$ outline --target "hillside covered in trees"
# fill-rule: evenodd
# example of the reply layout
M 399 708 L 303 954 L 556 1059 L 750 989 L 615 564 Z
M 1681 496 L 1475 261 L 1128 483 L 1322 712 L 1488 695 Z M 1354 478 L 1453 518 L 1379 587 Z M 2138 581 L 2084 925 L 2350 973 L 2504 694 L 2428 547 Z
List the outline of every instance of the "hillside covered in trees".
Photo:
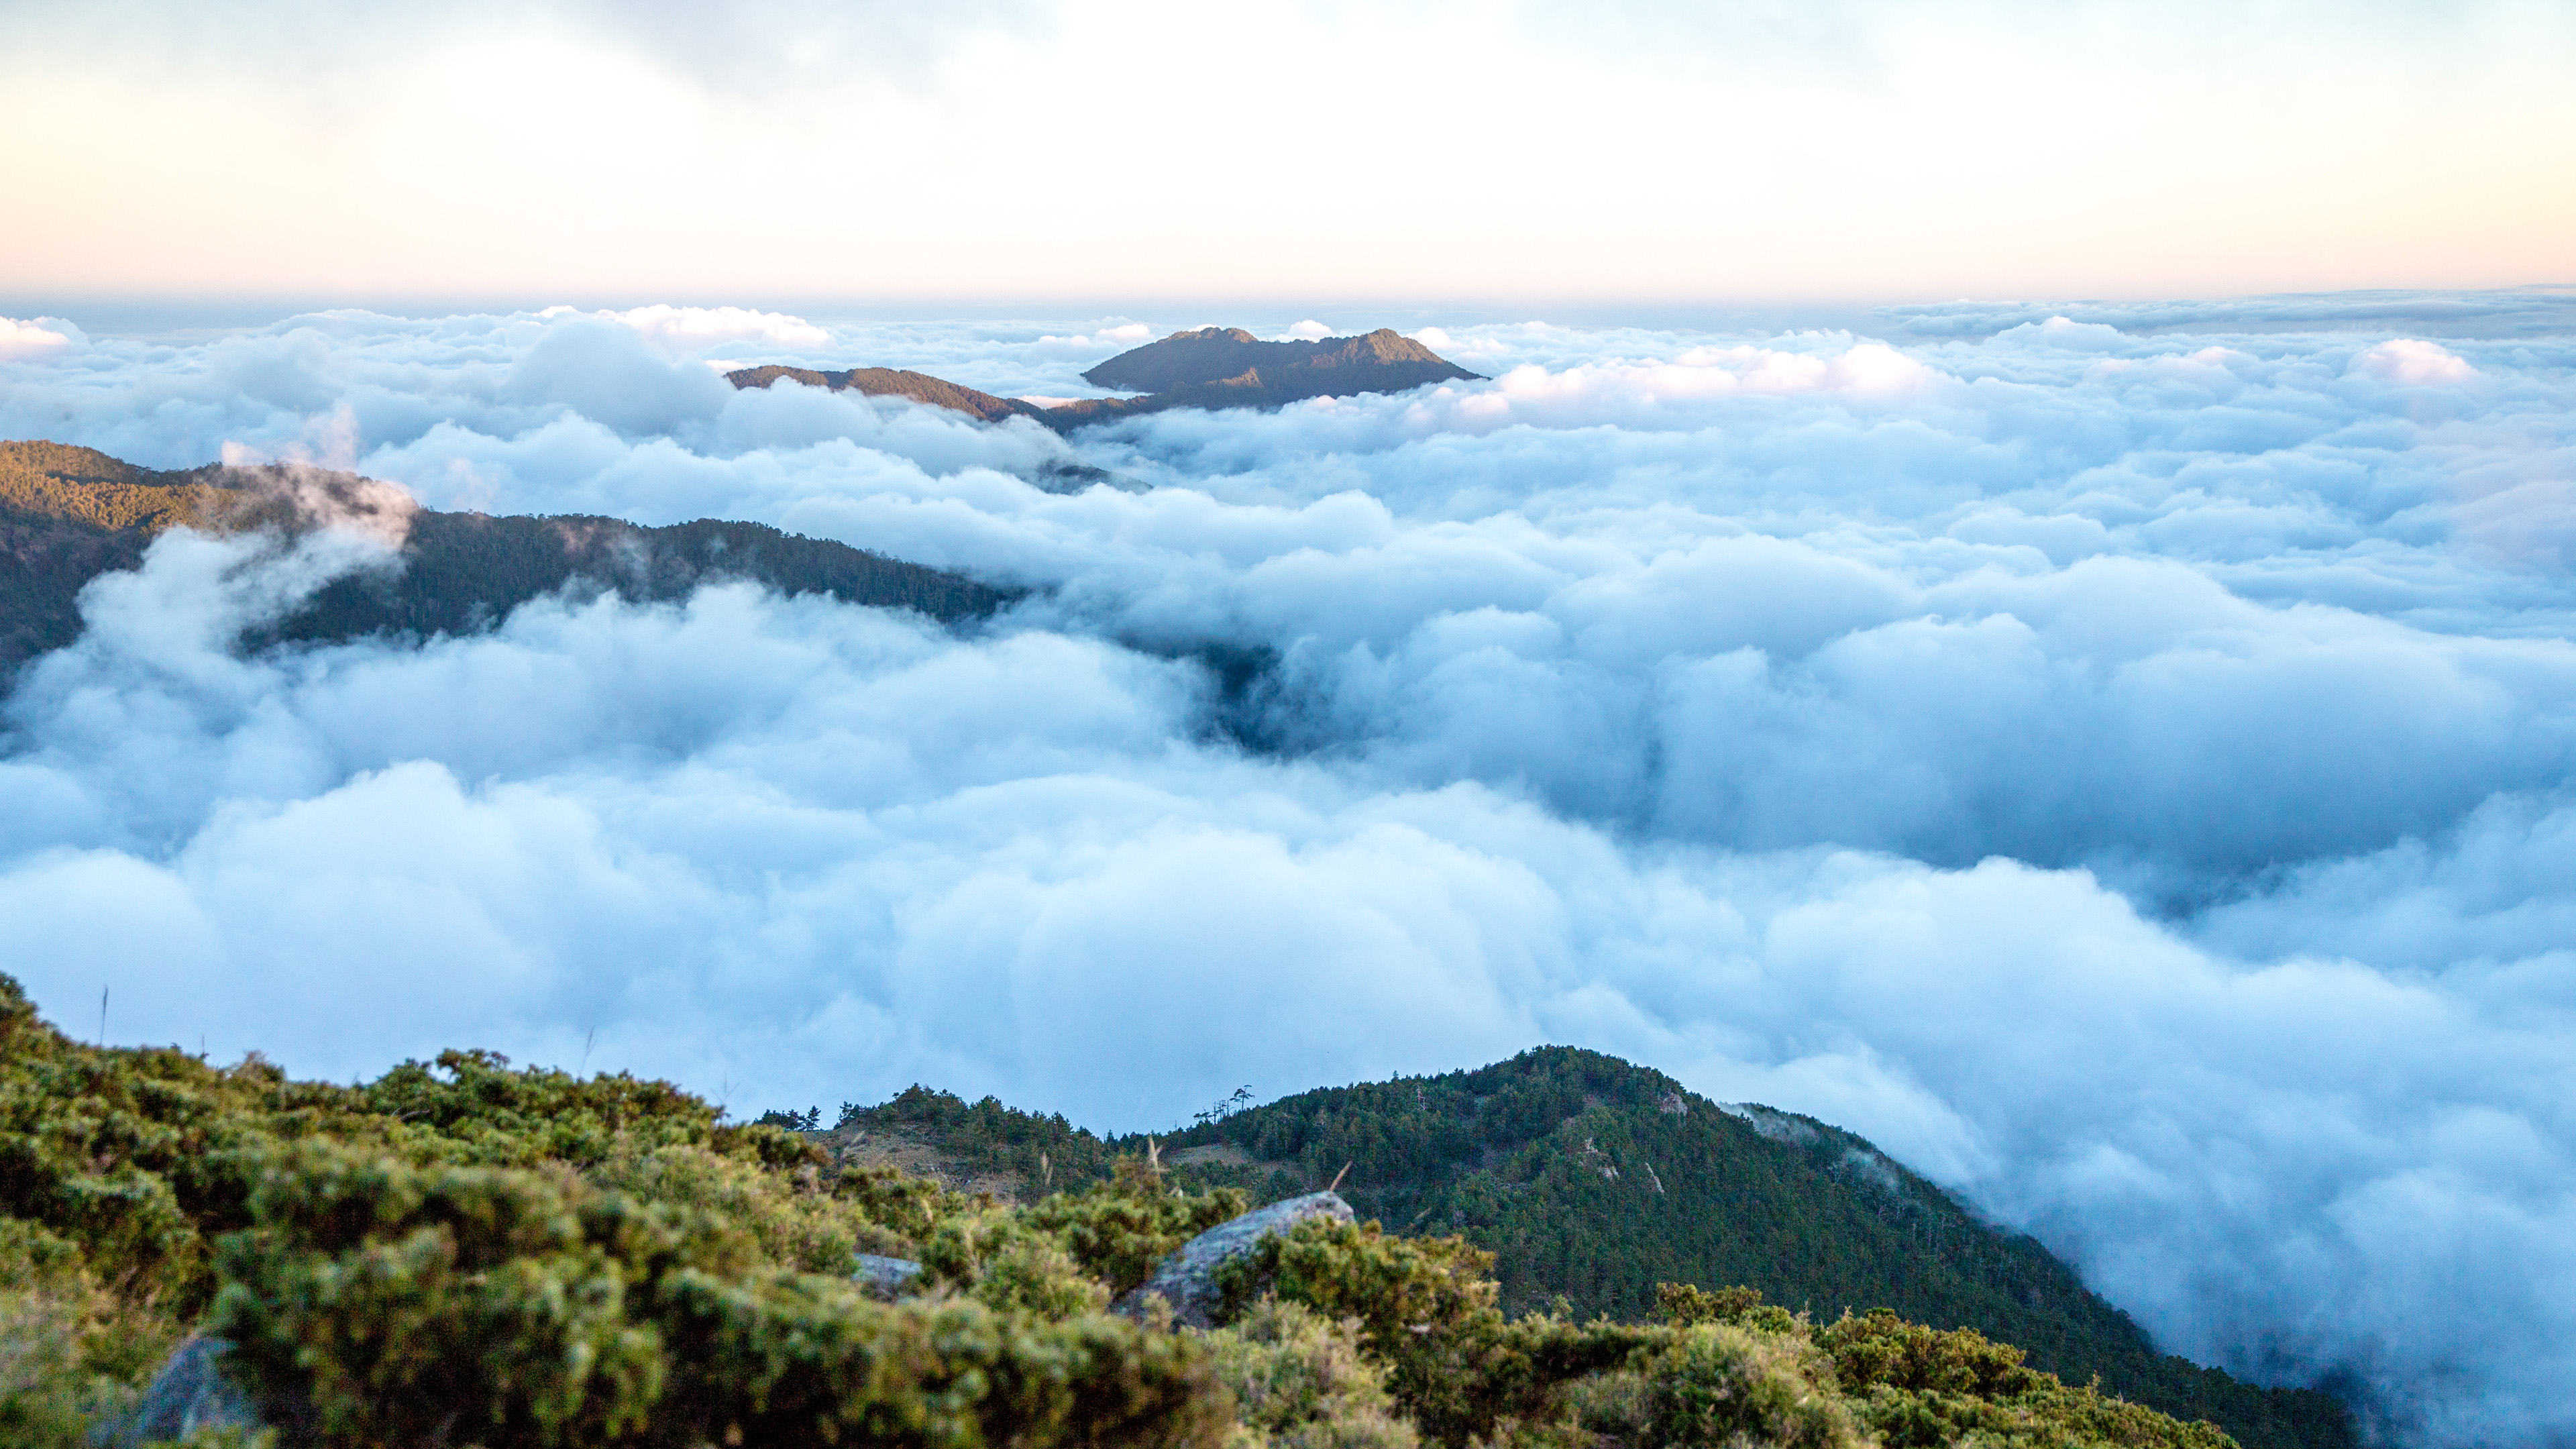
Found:
M 349 1085 L 297 1080 L 256 1056 L 223 1068 L 175 1048 L 113 1049 L 77 1043 L 37 1017 L 14 980 L 0 974 L 0 1442 L 46 1449 L 140 1441 L 145 1380 L 184 1343 L 280 1448 L 896 1445 L 911 1449 L 1421 1449 L 1681 1449 L 1692 1446 L 2230 1449 L 2224 1434 L 2037 1371 L 2012 1347 L 1886 1314 L 1796 1314 L 1747 1288 L 1661 1284 L 1649 1322 L 1508 1311 L 1492 1254 L 1457 1236 L 1393 1235 L 1374 1223 L 1311 1219 L 1225 1267 L 1217 1327 L 1176 1330 L 1158 1299 L 1120 1315 L 1103 1311 L 1182 1241 L 1245 1210 L 1241 1187 L 1190 1187 L 1149 1152 L 1103 1156 L 1108 1172 L 1014 1203 L 876 1163 L 837 1163 L 814 1135 L 769 1123 L 732 1125 L 694 1095 L 620 1074 L 583 1078 L 460 1050 Z M 857 1280 L 862 1254 L 899 1255 L 918 1270 L 883 1292 Z M 200 1446 L 251 1442 L 226 1428 L 194 1435 Z
M 1402 1234 L 1459 1236 L 1494 1255 L 1502 1305 L 1512 1312 L 1540 1311 L 1561 1300 L 1575 1315 L 1638 1319 L 1655 1313 L 1659 1282 L 1743 1285 L 1821 1321 L 1885 1306 L 1918 1323 L 1973 1328 L 2026 1350 L 2033 1365 L 2184 1417 L 2214 1419 L 2250 1449 L 2342 1449 L 2354 1441 L 2347 1411 L 2322 1392 L 2262 1389 L 2157 1350 L 2146 1333 L 2032 1238 L 1997 1228 L 1856 1136 L 1805 1117 L 1708 1102 L 1665 1075 L 1590 1051 L 1546 1047 L 1480 1070 L 1307 1092 L 1266 1104 L 1222 1103 L 1154 1145 L 1180 1180 L 1276 1199 L 1334 1182 L 1359 1212 Z M 1144 1138 L 1099 1140 L 1055 1118 L 915 1088 L 878 1107 L 849 1106 L 818 1140 L 842 1155 L 900 1154 L 918 1170 L 1022 1196 L 1106 1176 L 1118 1155 L 1145 1150 Z
M 214 533 L 305 527 L 317 505 L 369 514 L 403 541 L 393 557 L 330 583 L 245 643 L 331 642 L 371 635 L 461 634 L 491 627 L 521 603 L 565 589 L 612 591 L 639 602 L 683 599 L 703 583 L 748 579 L 786 594 L 822 593 L 853 603 L 910 609 L 946 622 L 988 616 L 1017 596 L 950 573 L 754 523 L 705 519 L 656 528 L 598 516 L 495 516 L 416 509 L 386 485 L 311 469 L 205 467 L 178 473 L 146 470 L 89 449 L 44 442 L 0 442 L 0 671 L 72 641 L 79 633 L 78 591 L 99 573 L 137 567 L 151 541 L 174 526 Z

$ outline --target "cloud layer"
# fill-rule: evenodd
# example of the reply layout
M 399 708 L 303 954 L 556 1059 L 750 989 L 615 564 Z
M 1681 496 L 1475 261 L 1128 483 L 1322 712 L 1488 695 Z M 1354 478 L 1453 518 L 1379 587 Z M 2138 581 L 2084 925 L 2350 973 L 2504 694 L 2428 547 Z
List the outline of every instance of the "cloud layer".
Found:
M 216 456 L 313 458 L 401 483 L 432 507 L 757 519 L 1038 591 L 979 632 L 728 586 L 673 607 L 545 600 L 480 638 L 238 656 L 231 634 L 381 544 L 324 534 L 297 552 L 177 536 L 85 596 L 86 635 L 17 681 L 0 758 L 0 930 L 39 1001 L 68 1020 L 112 986 L 111 1037 L 274 1052 L 303 1071 L 354 1073 L 451 1043 L 674 1075 L 743 1109 L 871 1098 L 916 1079 L 1058 1108 L 1100 1126 L 1156 1126 L 1244 1080 L 1266 1094 L 1572 1041 L 1647 1060 L 1720 1097 L 1763 1099 L 1848 1124 L 2066 1253 L 2173 1348 L 2271 1378 L 2353 1374 L 2394 1431 L 2433 1444 L 2565 1438 L 2576 1344 L 2576 647 L 2571 645 L 2576 305 L 2523 295 L 1885 313 L 1872 333 L 1712 334 L 1450 325 L 1434 345 L 1495 381 L 1247 414 L 1162 413 L 1064 440 L 881 400 L 722 384 L 728 359 L 912 366 L 1005 394 L 1078 395 L 1078 371 L 1136 338 L 1131 318 L 936 327 L 855 326 L 731 308 L 400 319 L 345 312 L 175 343 L 40 326 L 54 342 L 0 356 L 0 427 L 175 467 Z M 1051 495 L 1014 476 L 1069 450 L 1157 487 Z M 1218 649 L 1261 666 L 1228 679 L 1194 661 Z

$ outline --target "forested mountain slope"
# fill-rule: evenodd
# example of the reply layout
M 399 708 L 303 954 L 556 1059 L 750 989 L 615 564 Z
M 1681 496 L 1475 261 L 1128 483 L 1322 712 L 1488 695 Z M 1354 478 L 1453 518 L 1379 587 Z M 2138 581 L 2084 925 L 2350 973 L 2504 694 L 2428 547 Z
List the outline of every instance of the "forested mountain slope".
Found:
M 280 1449 L 416 1446 L 846 1449 L 846 1445 L 1140 1449 L 2233 1449 L 2226 1436 L 2031 1370 L 2012 1347 L 1879 1314 L 1804 1320 L 1745 1291 L 1670 1285 L 1655 1324 L 1504 1312 L 1489 1254 L 1456 1237 L 1400 1237 L 1326 1213 L 1254 1242 L 1217 1274 L 1205 1327 L 1174 1328 L 1168 1302 L 1127 1297 L 1195 1233 L 1236 1222 L 1251 1201 L 1240 1189 L 1185 1190 L 1146 1153 L 1022 1206 L 874 1164 L 835 1167 L 809 1135 L 744 1124 L 667 1083 L 516 1067 L 486 1052 L 453 1051 L 348 1085 L 297 1080 L 256 1056 L 224 1068 L 175 1048 L 104 1048 L 65 1037 L 0 972 L 0 1443 L 32 1449 L 131 1449 L 185 1434 L 201 1409 L 227 1428 L 190 1444 L 272 1442 Z
M 1654 1311 L 1657 1282 L 1743 1285 L 1821 1322 L 1879 1306 L 1938 1327 L 1969 1326 L 2026 1350 L 2033 1365 L 2186 1418 L 2211 1418 L 2252 1449 L 2341 1449 L 2354 1439 L 2344 1408 L 2322 1392 L 2260 1389 L 2158 1351 L 2142 1330 L 2033 1239 L 1987 1224 L 1946 1193 L 1851 1134 L 1807 1118 L 1697 1098 L 1667 1076 L 1590 1051 L 1546 1047 L 1479 1070 L 1308 1092 L 1263 1105 L 1212 1109 L 1207 1120 L 1158 1140 L 1161 1158 L 1189 1182 L 1246 1187 L 1258 1199 L 1311 1190 L 1335 1179 L 1358 1212 L 1404 1234 L 1456 1234 L 1494 1253 L 1507 1309 L 1542 1310 L 1561 1294 L 1578 1314 L 1640 1319 Z M 827 1142 L 845 1152 L 908 1152 L 915 1167 L 1022 1192 L 1105 1174 L 1114 1153 L 1143 1146 L 1139 1139 L 1101 1141 L 1053 1119 L 915 1089 L 878 1108 L 849 1108 Z
M 911 609 L 947 622 L 989 615 L 1016 596 L 954 574 L 754 523 L 708 519 L 654 528 L 598 516 L 494 516 L 415 509 L 388 488 L 349 475 L 280 468 L 230 469 L 215 465 L 183 472 L 154 472 L 88 449 L 43 442 L 0 442 L 0 671 L 79 636 L 78 590 L 100 573 L 137 567 L 151 540 L 173 526 L 217 532 L 308 527 L 315 504 L 384 515 L 377 522 L 403 539 L 393 559 L 339 578 L 246 643 L 339 641 L 374 634 L 457 634 L 490 627 L 523 602 L 564 589 L 612 591 L 636 601 L 683 599 L 700 584 L 742 578 L 788 594 L 825 593 L 852 603 Z
M 151 539 L 171 526 L 218 527 L 237 501 L 228 491 L 205 485 L 192 475 L 146 470 L 88 449 L 40 441 L 0 442 L 0 671 L 77 637 L 81 625 L 76 602 L 80 588 L 99 573 L 136 567 Z

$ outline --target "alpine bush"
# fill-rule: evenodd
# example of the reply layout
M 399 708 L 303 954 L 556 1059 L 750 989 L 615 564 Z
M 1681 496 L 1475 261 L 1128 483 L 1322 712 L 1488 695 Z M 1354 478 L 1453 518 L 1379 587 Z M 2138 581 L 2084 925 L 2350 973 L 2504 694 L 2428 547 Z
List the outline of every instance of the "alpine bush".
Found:
M 643 1203 L 560 1172 L 413 1165 L 316 1150 L 274 1168 L 253 1195 L 254 1226 L 224 1241 L 213 1329 L 234 1341 L 235 1369 L 274 1416 L 304 1425 L 323 1446 L 474 1444 L 489 1449 L 614 1444 L 690 1449 L 698 1444 L 1012 1446 L 1113 1442 L 1148 1446 L 1214 1445 L 1225 1425 L 1222 1395 L 1196 1342 L 1093 1316 L 1056 1324 L 966 1301 L 886 1305 L 867 1300 L 845 1277 L 797 1272 L 764 1262 L 753 1235 L 709 1212 Z

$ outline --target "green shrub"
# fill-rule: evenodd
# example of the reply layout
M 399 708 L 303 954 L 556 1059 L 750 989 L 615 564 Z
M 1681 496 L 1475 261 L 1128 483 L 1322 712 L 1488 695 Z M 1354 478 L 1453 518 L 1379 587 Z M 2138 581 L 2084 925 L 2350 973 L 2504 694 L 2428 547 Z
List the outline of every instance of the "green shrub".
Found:
M 620 1443 L 676 1449 L 708 1443 L 972 1446 L 1131 1443 L 1143 1446 L 1213 1446 L 1223 1429 L 1223 1398 L 1196 1343 L 1093 1316 L 1054 1325 L 968 1301 L 889 1305 L 869 1301 L 843 1277 L 798 1273 L 762 1263 L 754 1236 L 701 1210 L 642 1203 L 563 1173 L 408 1165 L 314 1150 L 272 1170 L 253 1196 L 255 1226 L 224 1241 L 214 1328 L 237 1343 L 233 1363 L 251 1391 L 274 1410 L 307 1415 L 326 1445 L 473 1443 L 490 1449 Z
M 1641 1449 L 1750 1443 L 1793 1449 L 1847 1449 L 1861 1440 L 1852 1415 L 1834 1391 L 1831 1366 L 1800 1336 L 1781 1337 L 1756 1333 L 1730 1325 L 1710 1323 L 1688 1328 L 1645 1368 L 1647 1418 L 1634 1442 Z
M 1542 1314 L 1507 1322 L 1496 1306 L 1497 1286 L 1486 1274 L 1492 1257 L 1459 1238 L 1400 1238 L 1385 1234 L 1379 1225 L 1315 1219 L 1262 1240 L 1255 1250 L 1220 1272 L 1224 1317 L 1231 1319 L 1267 1293 L 1335 1318 L 1354 1319 L 1363 1349 L 1387 1368 L 1390 1392 L 1425 1437 L 1452 1446 L 1490 1437 L 1505 1421 L 1537 1422 L 1562 1416 L 1568 1387 L 1585 1376 L 1626 1364 L 1641 1351 L 1670 1341 L 1669 1330 L 1601 1322 L 1578 1324 Z
M 693 1269 L 660 1286 L 655 1294 L 674 1377 L 642 1443 L 678 1449 L 703 1443 L 744 1443 L 788 1449 L 835 1443 L 975 1449 L 979 1446 L 1134 1445 L 1141 1449 L 1217 1449 L 1227 1424 L 1224 1397 L 1197 1342 L 1187 1337 L 1145 1333 L 1118 1319 L 1094 1316 L 1047 1325 L 968 1301 L 878 1305 L 838 1280 L 770 1274 L 729 1281 Z
M 86 1449 L 90 1416 L 119 1413 L 133 1400 L 133 1382 L 148 1374 L 178 1337 L 178 1326 L 166 1316 L 133 1307 L 102 1288 L 88 1271 L 77 1244 L 24 1220 L 0 1217 L 0 1442 L 32 1449 Z
M 704 1147 L 684 1144 L 641 1150 L 629 1140 L 614 1144 L 608 1157 L 583 1175 L 594 1186 L 620 1192 L 638 1201 L 717 1216 L 749 1233 L 766 1262 L 806 1272 L 848 1275 L 858 1252 L 909 1255 L 914 1249 L 910 1238 L 872 1220 L 861 1200 L 822 1192 L 819 1177 L 808 1169 L 790 1175 L 766 1169 L 740 1155 L 728 1156 Z
M 1207 1334 L 1217 1376 L 1233 1394 L 1239 1420 L 1235 1449 L 1415 1449 L 1418 1436 L 1410 1423 L 1397 1415 L 1384 1383 L 1384 1370 L 1361 1354 L 1356 1320 L 1331 1320 L 1299 1304 L 1263 1297 L 1229 1327 Z
M 888 1164 L 868 1164 L 844 1169 L 832 1186 L 832 1197 L 851 1205 L 864 1219 L 895 1235 L 907 1255 L 933 1235 L 941 1221 L 977 1209 L 976 1200 L 924 1178 L 911 1176 Z
M 250 1195 L 266 1161 L 294 1143 L 321 1140 L 414 1161 L 511 1166 L 563 1163 L 586 1167 L 667 1147 L 689 1146 L 762 1167 L 787 1170 L 820 1162 L 820 1150 L 792 1131 L 756 1125 L 723 1126 L 714 1107 L 670 1085 L 618 1075 L 584 1079 L 544 1068 L 513 1069 L 496 1053 L 450 1051 L 430 1063 L 406 1062 L 364 1088 L 296 1081 L 256 1055 L 219 1069 L 174 1048 L 103 1049 L 72 1042 L 38 1019 L 15 980 L 0 973 L 0 1213 L 38 1222 L 78 1244 L 91 1273 L 108 1290 L 188 1318 L 202 1311 L 214 1289 L 210 1238 L 248 1223 Z
M 1253 1251 L 1220 1272 L 1224 1318 L 1242 1312 L 1263 1292 L 1306 1305 L 1333 1318 L 1356 1318 L 1365 1345 L 1390 1361 L 1429 1339 L 1453 1337 L 1501 1317 L 1495 1306 L 1498 1288 L 1488 1275 L 1493 1256 L 1459 1238 L 1405 1238 L 1386 1234 L 1380 1226 L 1317 1218 L 1297 1224 L 1290 1232 L 1264 1237 Z
M 1142 1284 L 1159 1261 L 1190 1238 L 1246 1212 L 1249 1198 L 1239 1189 L 1223 1188 L 1192 1194 L 1164 1188 L 1158 1166 L 1133 1158 L 1122 1158 L 1112 1180 L 1047 1197 L 1026 1211 L 1030 1225 L 1060 1240 L 1085 1272 L 1105 1282 L 1113 1295 L 1123 1294 Z
M 1657 1307 L 1666 1322 L 1677 1328 L 1709 1323 L 1727 1324 L 1769 1334 L 1786 1334 L 1799 1330 L 1799 1319 L 1785 1308 L 1763 1303 L 1760 1291 L 1739 1285 L 1710 1291 L 1686 1284 L 1660 1283 L 1655 1286 Z
M 1942 1331 L 1906 1322 L 1885 1308 L 1863 1316 L 1847 1316 L 1817 1333 L 1817 1342 L 1831 1357 L 1843 1388 L 1856 1393 L 1881 1384 L 1905 1390 L 1933 1390 L 1991 1398 L 2015 1396 L 2036 1387 L 2049 1377 L 2024 1366 L 2020 1349 L 1991 1342 L 1973 1328 Z
M 2020 1349 L 1991 1342 L 1973 1328 L 1943 1331 L 1905 1322 L 1882 1308 L 1864 1316 L 1848 1316 L 1816 1333 L 1817 1345 L 1831 1357 L 1843 1392 L 1858 1401 L 1859 1420 L 1890 1449 L 1929 1449 L 1970 1440 L 2004 1449 L 2051 1449 L 2064 1445 L 2113 1445 L 2136 1449 L 2235 1449 L 2235 1442 L 2213 1423 L 2184 1423 L 2153 1410 L 2061 1383 L 2055 1376 L 2025 1367 Z
M 1088 1275 L 1058 1237 L 1037 1228 L 1021 1213 L 988 1205 L 981 1210 L 942 1219 L 921 1250 L 921 1262 L 932 1285 L 956 1289 L 997 1310 L 1023 1312 L 1052 1322 L 1101 1312 L 1111 1300 L 1108 1286 Z
M 255 1058 L 221 1071 L 173 1049 L 107 1051 L 70 1042 L 38 1020 L 14 981 L 0 975 L 0 1213 L 38 1223 L 77 1246 L 92 1277 L 108 1291 L 185 1316 L 199 1312 L 214 1288 L 205 1232 L 242 1223 L 259 1158 L 286 1138 L 329 1129 L 358 1139 L 366 1128 L 346 1118 L 347 1088 L 287 1083 L 276 1069 Z
M 553 1161 L 589 1168 L 620 1152 L 680 1145 L 700 1146 L 781 1169 L 826 1161 L 823 1151 L 793 1130 L 767 1123 L 719 1125 L 719 1109 L 665 1081 L 638 1079 L 623 1073 L 583 1078 L 551 1068 L 510 1069 L 508 1059 L 494 1052 L 448 1050 L 429 1063 L 406 1061 L 358 1092 L 364 1110 L 413 1125 L 438 1138 L 437 1155 L 450 1162 L 518 1167 Z

